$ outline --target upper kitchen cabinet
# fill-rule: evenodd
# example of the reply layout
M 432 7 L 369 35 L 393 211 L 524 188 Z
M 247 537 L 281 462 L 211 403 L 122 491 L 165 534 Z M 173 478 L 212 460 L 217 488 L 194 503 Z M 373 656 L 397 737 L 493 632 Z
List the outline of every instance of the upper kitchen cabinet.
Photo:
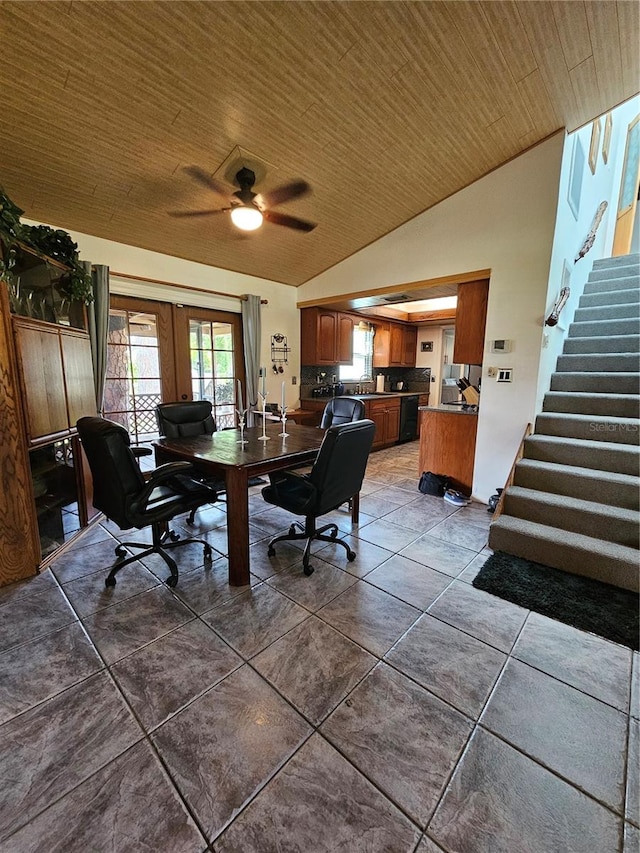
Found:
M 485 330 L 489 283 L 487 279 L 459 284 L 457 291 L 457 303 L 455 323 L 455 337 L 453 357 L 453 362 L 457 364 L 469 364 L 480 365 L 483 361 Z
M 325 365 L 350 364 L 353 359 L 353 333 L 354 321 L 352 316 L 331 310 L 312 307 L 301 310 L 301 363 L 305 365 Z
M 376 328 L 374 339 L 374 349 L 373 364 L 374 368 L 395 367 L 415 367 L 416 361 L 417 333 L 417 326 L 389 322 L 375 324 Z

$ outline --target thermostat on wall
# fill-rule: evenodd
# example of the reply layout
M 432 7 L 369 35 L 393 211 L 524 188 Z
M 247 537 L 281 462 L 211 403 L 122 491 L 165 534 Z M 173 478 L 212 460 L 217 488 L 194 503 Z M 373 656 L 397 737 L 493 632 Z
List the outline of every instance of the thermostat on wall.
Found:
M 511 352 L 512 344 L 512 340 L 502 339 L 496 339 L 490 342 L 490 352 L 495 354 L 502 353 L 507 353 Z

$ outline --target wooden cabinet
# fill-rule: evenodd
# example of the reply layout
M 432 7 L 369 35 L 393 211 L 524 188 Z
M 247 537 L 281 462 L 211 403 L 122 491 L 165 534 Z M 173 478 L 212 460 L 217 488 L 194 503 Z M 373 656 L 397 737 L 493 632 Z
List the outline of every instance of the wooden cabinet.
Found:
M 374 368 L 395 367 L 415 367 L 416 359 L 417 335 L 417 327 L 390 322 L 392 323 L 376 324 L 376 332 L 374 336 L 374 347 L 373 364 Z
M 400 417 L 400 397 L 390 396 L 366 400 L 365 415 L 376 424 L 376 432 L 374 438 L 373 447 L 377 449 L 394 443 L 399 440 Z
M 52 289 L 40 285 L 38 265 L 48 267 L 49 260 L 32 253 L 28 260 L 25 292 L 36 293 L 38 309 L 47 319 L 21 315 L 21 308 L 32 310 L 36 298 L 18 303 L 13 279 L 13 294 L 5 281 L 0 281 L 0 476 L 0 586 L 34 575 L 44 558 L 53 554 L 86 523 L 89 516 L 87 503 L 88 481 L 74 425 L 79 417 L 96 413 L 91 354 L 88 334 L 85 330 L 62 324 L 71 322 L 66 309 Z M 29 250 L 23 246 L 20 256 L 29 256 Z M 21 268 L 15 267 L 14 276 L 21 275 Z M 40 277 L 47 284 L 46 269 Z
M 301 310 L 301 365 L 325 365 L 350 364 L 353 359 L 353 332 L 354 320 L 351 315 L 326 309 L 316 308 L 309 308 Z
M 479 365 L 483 363 L 485 331 L 489 283 L 487 279 L 459 284 L 457 291 L 457 300 L 455 334 L 453 360 L 454 364 L 470 364 Z
M 477 423 L 477 414 L 432 410 L 421 412 L 420 443 L 419 453 L 420 471 L 428 471 L 448 476 L 451 487 L 468 495 L 472 492 Z

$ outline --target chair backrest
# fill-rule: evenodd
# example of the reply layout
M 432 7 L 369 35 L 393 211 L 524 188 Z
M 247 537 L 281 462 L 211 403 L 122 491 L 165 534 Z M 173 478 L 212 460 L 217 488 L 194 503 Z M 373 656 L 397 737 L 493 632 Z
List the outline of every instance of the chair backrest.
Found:
M 212 435 L 216 430 L 216 424 L 212 414 L 212 403 L 207 400 L 157 404 L 155 411 L 156 419 L 160 435 L 170 438 L 193 437 L 199 435 Z
M 326 404 L 320 425 L 324 430 L 332 426 L 362 420 L 365 413 L 365 406 L 362 400 L 352 397 L 334 397 Z
M 372 420 L 364 419 L 353 422 L 330 427 L 325 434 L 321 447 L 309 475 L 309 480 L 316 486 L 318 497 L 313 514 L 321 515 L 341 505 L 360 490 L 375 432 L 375 424 Z
M 145 481 L 130 447 L 130 436 L 120 424 L 98 417 L 84 417 L 77 421 L 77 429 L 91 470 L 93 482 L 93 505 L 124 529 L 135 525 L 129 513 L 131 502 L 145 486 Z

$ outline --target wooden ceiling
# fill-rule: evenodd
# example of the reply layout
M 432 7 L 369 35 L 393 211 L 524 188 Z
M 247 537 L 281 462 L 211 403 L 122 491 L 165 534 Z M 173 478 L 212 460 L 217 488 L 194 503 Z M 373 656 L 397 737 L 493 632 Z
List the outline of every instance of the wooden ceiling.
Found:
M 561 128 L 572 130 L 635 94 L 638 88 L 640 5 L 636 2 L 400 2 L 151 2 L 0 2 L 1 65 L 0 184 L 30 218 L 125 243 L 298 286 Z M 241 235 L 224 216 L 172 220 L 167 211 L 226 206 L 181 170 L 192 163 L 223 180 L 240 160 L 256 167 L 263 191 L 298 177 L 310 182 L 314 193 L 277 209 L 319 223 L 309 235 L 267 223 L 251 235 Z

